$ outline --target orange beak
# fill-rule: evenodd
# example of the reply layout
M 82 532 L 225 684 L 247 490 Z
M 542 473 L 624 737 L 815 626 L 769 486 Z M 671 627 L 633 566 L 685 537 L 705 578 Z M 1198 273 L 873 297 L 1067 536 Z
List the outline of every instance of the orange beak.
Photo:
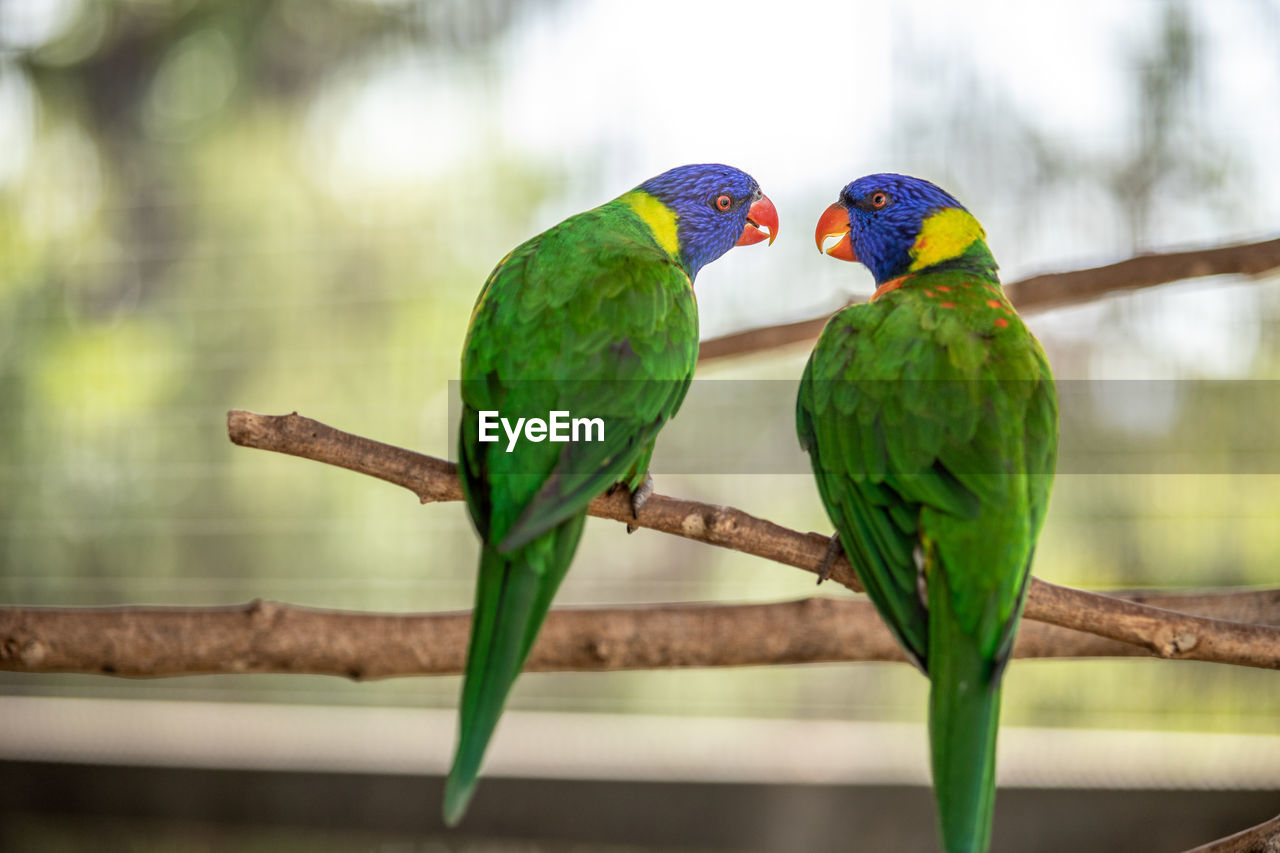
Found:
M 815 234 L 815 238 L 818 250 L 823 252 L 826 239 L 833 236 L 842 236 L 842 239 L 825 252 L 832 257 L 847 261 L 856 261 L 857 257 L 852 246 L 848 210 L 838 201 L 827 208 L 818 221 Z
M 740 246 L 752 245 L 762 241 L 767 237 L 771 245 L 777 235 L 778 227 L 778 217 L 776 209 L 768 197 L 762 195 L 748 210 L 747 222 L 739 239 L 735 245 Z M 767 234 L 760 229 L 768 228 Z

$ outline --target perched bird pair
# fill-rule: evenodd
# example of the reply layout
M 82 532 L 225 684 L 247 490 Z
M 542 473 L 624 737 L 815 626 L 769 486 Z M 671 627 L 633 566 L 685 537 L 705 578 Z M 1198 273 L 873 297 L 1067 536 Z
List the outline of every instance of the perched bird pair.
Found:
M 946 851 L 982 851 L 989 843 L 994 793 L 994 753 L 1001 680 L 1024 599 L 1034 545 L 1046 507 L 1056 451 L 1056 396 L 1045 356 L 1002 292 L 981 226 L 955 199 L 926 180 L 881 173 L 848 184 L 819 220 L 816 241 L 840 237 L 827 254 L 868 266 L 878 286 L 869 304 L 846 307 L 829 321 L 805 370 L 797 402 L 797 428 L 842 547 L 873 602 L 908 654 L 931 679 L 930 729 L 940 828 Z M 467 504 L 482 541 L 470 645 L 462 694 L 458 748 L 445 788 L 445 821 L 460 821 L 475 788 L 479 767 L 501 711 L 575 551 L 592 497 L 618 485 L 630 489 L 636 514 L 651 491 L 647 471 L 658 431 L 677 411 L 692 378 L 698 353 L 698 319 L 692 284 L 699 270 L 735 246 L 775 239 L 777 211 L 750 176 L 725 165 L 694 165 L 671 170 L 604 205 L 570 218 L 515 248 L 490 275 L 476 303 L 463 355 L 460 467 Z M 557 411 L 603 418 L 600 441 L 526 441 L 516 446 L 481 438 L 480 412 L 531 417 Z

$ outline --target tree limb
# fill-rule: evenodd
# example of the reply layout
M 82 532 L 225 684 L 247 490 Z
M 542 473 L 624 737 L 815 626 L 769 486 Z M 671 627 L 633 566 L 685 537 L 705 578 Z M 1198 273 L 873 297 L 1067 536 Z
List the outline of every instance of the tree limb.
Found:
M 1032 578 L 1025 613 L 1026 618 L 1137 645 L 1162 658 L 1199 660 L 1280 669 L 1280 628 L 1201 616 L 1151 606 L 1137 598 L 1126 599 L 1059 586 Z M 410 489 L 423 502 L 459 500 L 462 496 L 454 464 L 349 434 L 296 414 L 273 416 L 235 410 L 228 413 L 228 434 L 235 444 L 290 454 L 364 473 Z M 827 548 L 827 536 L 797 532 L 730 507 L 716 506 L 654 494 L 633 522 L 628 495 L 619 492 L 592 500 L 590 514 L 748 553 L 817 573 Z M 862 591 L 850 564 L 841 556 L 832 568 L 831 579 L 851 589 Z
M 31 672 L 71 672 L 136 677 L 255 672 L 323 674 L 364 680 L 399 676 L 461 674 L 470 626 L 470 613 L 389 614 L 317 609 L 256 600 L 248 604 L 220 607 L 0 608 L 0 670 Z M 811 598 L 764 604 L 688 604 L 600 608 L 558 608 L 550 613 L 525 668 L 529 671 L 593 671 L 857 661 L 904 661 L 901 649 L 868 601 Z M 1129 657 L 1149 654 L 1139 646 L 1031 621 L 1020 630 L 1014 652 L 1016 658 Z M 1280 589 L 1229 593 L 1155 596 L 1146 599 L 1168 608 L 1212 617 L 1244 617 L 1280 626 Z
M 1037 311 L 1088 301 L 1108 292 L 1149 287 L 1202 276 L 1229 274 L 1257 275 L 1280 268 L 1280 238 L 1268 241 L 1208 249 L 1143 255 L 1105 266 L 1067 272 L 1036 275 L 1007 285 L 1008 296 L 1019 311 Z M 699 361 L 753 353 L 817 339 L 830 315 L 807 320 L 755 329 L 702 341 Z
M 1270 820 L 1225 838 L 1214 841 L 1184 852 L 1186 853 L 1280 853 L 1280 814 Z

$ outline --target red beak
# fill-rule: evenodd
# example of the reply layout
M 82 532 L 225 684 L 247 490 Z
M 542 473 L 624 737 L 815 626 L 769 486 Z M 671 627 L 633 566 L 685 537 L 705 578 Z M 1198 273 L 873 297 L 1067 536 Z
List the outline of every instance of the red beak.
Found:
M 740 246 L 752 245 L 762 241 L 767 237 L 771 245 L 777 235 L 778 227 L 778 217 L 776 209 L 768 197 L 762 195 L 748 210 L 747 222 L 739 239 L 735 245 Z M 760 229 L 768 228 L 767 234 Z
M 834 236 L 842 236 L 842 239 L 825 253 L 835 258 L 847 261 L 856 261 L 857 257 L 852 246 L 848 210 L 838 201 L 827 208 L 818 221 L 815 234 L 818 251 L 823 251 L 825 239 Z

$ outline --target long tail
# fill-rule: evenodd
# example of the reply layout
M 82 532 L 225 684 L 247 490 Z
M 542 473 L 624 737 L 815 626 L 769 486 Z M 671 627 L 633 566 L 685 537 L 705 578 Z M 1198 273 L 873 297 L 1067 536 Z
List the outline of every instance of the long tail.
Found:
M 445 787 L 443 812 L 446 824 L 453 826 L 461 820 L 474 792 L 481 763 L 509 693 L 527 657 L 576 548 L 586 518 L 585 513 L 567 521 L 506 555 L 487 542 L 482 546 L 477 583 L 471 635 L 460 705 L 460 722 L 457 749 Z
M 1000 673 L 990 657 L 983 655 L 975 638 L 963 631 L 946 599 L 945 581 L 940 583 L 942 572 L 930 578 L 929 675 L 931 681 L 929 722 L 935 795 L 943 844 L 946 853 L 986 853 L 990 842 L 995 796 L 995 751 L 1001 696 Z

